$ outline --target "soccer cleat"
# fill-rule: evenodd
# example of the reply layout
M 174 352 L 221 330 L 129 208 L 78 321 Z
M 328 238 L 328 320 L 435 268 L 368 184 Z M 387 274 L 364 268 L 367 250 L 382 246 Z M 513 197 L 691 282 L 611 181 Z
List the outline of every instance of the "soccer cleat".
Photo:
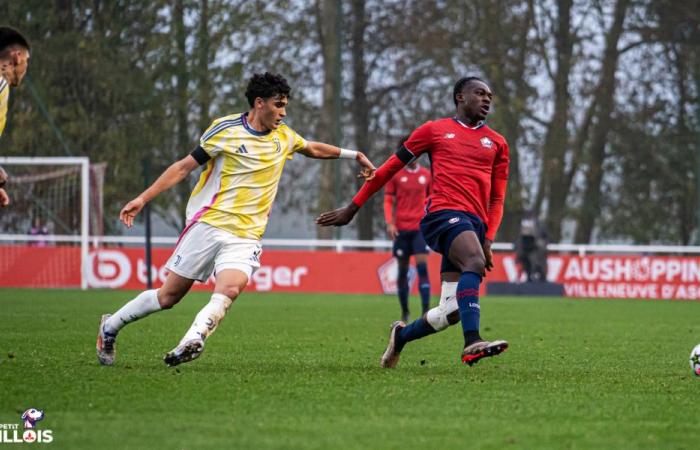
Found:
M 96 344 L 96 351 L 98 360 L 101 365 L 113 365 L 116 352 L 115 342 L 116 340 L 116 335 L 107 334 L 104 330 L 104 324 L 111 314 L 103 314 L 99 326 Z
M 407 325 L 401 321 L 394 321 L 391 326 L 389 341 L 388 345 L 384 353 L 381 358 L 380 363 L 381 368 L 394 368 L 398 363 L 400 356 L 400 352 L 396 351 L 396 336 L 399 331 Z
M 487 341 L 477 341 L 464 348 L 461 358 L 463 363 L 471 366 L 483 358 L 488 357 L 495 356 L 505 351 L 508 347 L 508 342 L 501 340 L 491 342 Z
M 180 344 L 174 349 L 167 353 L 164 358 L 164 361 L 167 366 L 172 367 L 176 366 L 182 363 L 189 362 L 199 357 L 202 353 L 204 349 L 204 340 L 200 339 L 192 339 Z

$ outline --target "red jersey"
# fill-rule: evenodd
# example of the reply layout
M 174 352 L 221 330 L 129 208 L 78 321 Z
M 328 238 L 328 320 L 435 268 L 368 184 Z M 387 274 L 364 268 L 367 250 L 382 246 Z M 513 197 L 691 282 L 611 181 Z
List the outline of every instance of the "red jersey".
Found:
M 430 172 L 424 167 L 418 166 L 413 170 L 407 167 L 395 174 L 385 187 L 385 194 L 384 211 L 387 224 L 393 223 L 399 231 L 414 231 L 419 229 L 420 221 L 425 214 L 425 202 L 430 191 L 431 177 Z M 395 218 L 391 218 L 395 199 L 396 211 Z
M 484 124 L 472 128 L 462 123 L 455 118 L 445 118 L 427 122 L 415 130 L 403 145 L 415 158 L 427 152 L 431 162 L 432 186 L 427 206 L 428 212 L 444 210 L 455 210 L 472 213 L 479 217 L 488 227 L 486 238 L 493 240 L 502 220 L 509 165 L 509 148 L 504 138 Z M 359 207 L 395 173 L 406 164 L 394 155 L 380 167 L 374 179 L 366 183 L 353 200 Z

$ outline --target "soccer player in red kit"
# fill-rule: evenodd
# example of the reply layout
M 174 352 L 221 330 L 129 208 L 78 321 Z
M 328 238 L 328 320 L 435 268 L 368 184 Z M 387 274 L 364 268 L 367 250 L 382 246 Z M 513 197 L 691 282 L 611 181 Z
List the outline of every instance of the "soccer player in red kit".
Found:
M 428 313 L 430 302 L 430 286 L 427 267 L 427 257 L 429 250 L 420 230 L 420 222 L 425 213 L 425 202 L 430 190 L 430 172 L 425 168 L 418 165 L 417 161 L 413 161 L 394 175 L 385 186 L 384 201 L 384 213 L 388 237 L 393 240 L 393 247 L 392 252 L 398 263 L 397 291 L 402 313 L 401 320 L 406 323 L 409 319 L 409 310 L 408 306 L 409 288 L 408 277 L 410 257 L 414 256 L 419 282 L 419 289 L 423 314 Z M 403 138 L 399 149 L 407 139 Z
M 497 355 L 507 349 L 508 343 L 502 340 L 488 341 L 482 339 L 479 332 L 480 320 L 479 287 L 486 270 L 493 268 L 491 245 L 501 223 L 508 176 L 509 152 L 506 140 L 484 123 L 491 107 L 492 92 L 484 81 L 476 77 L 466 77 L 457 81 L 453 90 L 453 99 L 456 106 L 456 116 L 427 122 L 415 130 L 401 148 L 380 167 L 374 179 L 365 183 L 348 206 L 319 215 L 316 222 L 324 226 L 341 226 L 350 222 L 360 207 L 396 173 L 413 159 L 427 152 L 431 162 L 432 188 L 426 207 L 427 213 L 421 221 L 421 230 L 426 241 L 433 250 L 442 254 L 441 275 L 442 284 L 440 304 L 410 324 L 399 321 L 392 324 L 388 346 L 381 359 L 381 367 L 392 368 L 398 363 L 401 351 L 407 343 L 442 330 L 461 321 L 464 338 L 464 347 L 461 358 L 463 363 L 471 365 L 483 358 Z

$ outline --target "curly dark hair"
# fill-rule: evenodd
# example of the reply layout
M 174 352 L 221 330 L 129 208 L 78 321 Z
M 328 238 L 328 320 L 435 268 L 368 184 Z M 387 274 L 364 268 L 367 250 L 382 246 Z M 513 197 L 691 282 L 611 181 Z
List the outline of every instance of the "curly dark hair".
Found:
M 290 92 L 291 90 L 285 78 L 278 74 L 274 74 L 266 71 L 264 74 L 254 74 L 251 78 L 246 89 L 245 95 L 251 108 L 254 104 L 255 99 L 259 97 L 265 99 L 280 95 L 286 96 L 287 98 L 291 98 Z
M 485 83 L 484 79 L 474 76 L 470 76 L 468 77 L 464 77 L 460 79 L 455 83 L 453 91 L 453 100 L 456 107 L 457 103 L 456 95 L 463 91 L 465 85 L 473 81 L 477 81 Z
M 0 27 L 0 57 L 10 47 L 15 45 L 20 46 L 30 51 L 30 47 L 28 42 L 21 33 L 14 29 L 9 27 Z

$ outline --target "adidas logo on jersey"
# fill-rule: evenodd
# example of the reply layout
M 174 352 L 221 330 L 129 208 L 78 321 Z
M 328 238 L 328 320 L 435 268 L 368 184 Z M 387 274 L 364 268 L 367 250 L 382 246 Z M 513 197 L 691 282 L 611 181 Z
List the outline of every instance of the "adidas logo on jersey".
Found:
M 247 154 L 248 152 L 245 146 L 246 145 L 241 145 L 236 151 L 236 153 L 241 154 Z

